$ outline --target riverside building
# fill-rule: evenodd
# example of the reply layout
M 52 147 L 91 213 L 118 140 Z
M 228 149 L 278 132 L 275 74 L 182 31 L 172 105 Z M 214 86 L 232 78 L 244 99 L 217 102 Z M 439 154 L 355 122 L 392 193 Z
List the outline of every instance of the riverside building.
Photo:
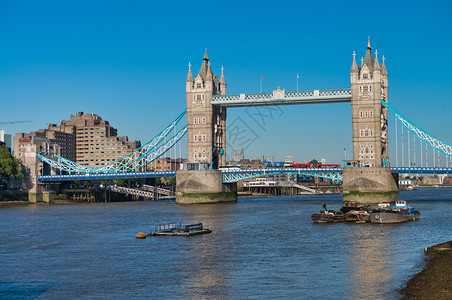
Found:
M 123 157 L 140 147 L 141 143 L 138 141 L 129 141 L 127 136 L 117 136 L 117 130 L 110 125 L 108 121 L 104 120 L 96 114 L 85 114 L 82 112 L 78 112 L 75 116 L 71 115 L 69 120 L 62 120 L 60 125 L 53 124 L 49 124 L 47 129 L 42 129 L 28 134 L 22 133 L 16 134 L 14 138 L 14 150 L 16 157 L 22 157 L 21 149 L 25 149 L 20 145 L 32 142 L 32 137 L 48 138 L 52 144 L 58 144 L 61 149 L 61 156 L 80 164 L 90 167 L 98 167 L 110 163 Z

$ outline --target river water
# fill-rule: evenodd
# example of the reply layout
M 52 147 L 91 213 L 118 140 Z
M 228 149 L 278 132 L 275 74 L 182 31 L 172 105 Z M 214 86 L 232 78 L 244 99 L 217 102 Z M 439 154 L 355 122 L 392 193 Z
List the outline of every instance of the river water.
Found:
M 341 195 L 240 198 L 236 204 L 178 206 L 173 201 L 52 205 L 34 205 L 0 208 L 0 298 L 40 299 L 53 298 L 98 298 L 147 298 L 260 299 L 275 298 L 298 299 L 318 298 L 323 299 L 353 299 L 367 297 L 371 299 L 398 299 L 398 291 L 410 277 L 422 268 L 424 260 L 423 247 L 452 240 L 452 188 L 426 189 L 400 193 L 402 198 L 422 213 L 419 221 L 393 225 L 341 223 L 335 224 L 313 224 L 310 217 L 313 212 L 320 210 L 322 202 L 326 202 L 328 209 L 338 210 L 341 205 Z M 214 231 L 210 234 L 190 237 L 151 237 L 141 240 L 135 238 L 136 233 L 153 231 L 155 224 L 177 221 L 184 223 L 201 222 Z

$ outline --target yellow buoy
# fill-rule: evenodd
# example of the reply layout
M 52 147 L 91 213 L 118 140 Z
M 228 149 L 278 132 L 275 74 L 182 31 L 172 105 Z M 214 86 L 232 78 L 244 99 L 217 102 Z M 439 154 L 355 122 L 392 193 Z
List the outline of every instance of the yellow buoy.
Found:
M 142 239 L 146 238 L 146 234 L 144 232 L 140 232 L 136 234 L 136 238 L 141 238 Z

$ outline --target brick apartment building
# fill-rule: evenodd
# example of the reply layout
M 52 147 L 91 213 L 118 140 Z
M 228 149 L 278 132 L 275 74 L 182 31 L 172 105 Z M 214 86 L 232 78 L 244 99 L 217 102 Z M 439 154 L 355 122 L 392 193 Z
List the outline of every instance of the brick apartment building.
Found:
M 49 124 L 47 129 L 42 129 L 28 133 L 17 133 L 14 138 L 14 153 L 15 157 L 22 157 L 25 144 L 40 144 L 43 140 L 47 140 L 51 143 L 60 145 L 60 155 L 63 157 L 89 167 L 98 167 L 109 163 L 121 158 L 139 148 L 141 144 L 139 141 L 129 141 L 127 136 L 117 136 L 117 130 L 110 125 L 108 121 L 104 120 L 96 114 L 85 114 L 79 111 L 75 116 L 71 115 L 69 120 L 62 120 L 60 125 L 53 124 Z

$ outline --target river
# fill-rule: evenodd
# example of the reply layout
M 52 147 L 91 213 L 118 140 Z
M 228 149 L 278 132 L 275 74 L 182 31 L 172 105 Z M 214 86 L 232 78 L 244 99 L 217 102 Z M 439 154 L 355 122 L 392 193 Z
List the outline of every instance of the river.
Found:
M 415 191 L 401 192 L 401 197 L 422 213 L 419 221 L 390 225 L 344 223 L 332 224 L 313 224 L 310 218 L 312 213 L 321 209 L 321 203 L 326 202 L 328 209 L 338 210 L 341 205 L 341 195 L 239 198 L 238 203 L 230 204 L 179 206 L 172 201 L 50 205 L 32 205 L 0 208 L 0 298 L 40 299 L 53 298 L 111 298 L 115 299 L 134 298 L 159 298 L 248 299 L 279 298 L 292 299 L 353 299 L 367 297 L 371 299 L 396 299 L 400 297 L 398 291 L 408 279 L 422 268 L 424 261 L 423 248 L 452 239 L 451 223 L 452 217 L 452 188 L 425 188 Z M 155 224 L 177 221 L 184 223 L 201 222 L 214 231 L 210 234 L 190 237 L 151 237 L 141 240 L 135 238 L 136 233 L 153 231 Z

